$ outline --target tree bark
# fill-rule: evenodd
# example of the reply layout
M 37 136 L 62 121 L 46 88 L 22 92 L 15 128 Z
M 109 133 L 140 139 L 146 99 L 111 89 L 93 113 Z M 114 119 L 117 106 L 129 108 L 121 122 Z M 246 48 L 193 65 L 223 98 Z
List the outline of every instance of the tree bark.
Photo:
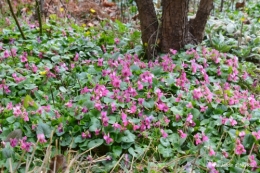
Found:
M 160 48 L 163 53 L 169 52 L 169 49 L 174 49 L 178 50 L 184 46 L 185 44 L 185 40 L 188 36 L 188 32 L 187 23 L 188 19 L 187 17 L 189 0 L 164 0 L 163 3 L 162 23 L 161 34 L 161 41 Z
M 201 0 L 200 3 L 199 8 L 196 15 L 195 19 L 191 19 L 190 22 L 190 31 L 192 35 L 196 38 L 198 42 L 202 42 L 204 34 L 204 30 L 209 16 L 211 11 L 213 8 L 213 0 Z
M 220 11 L 221 13 L 223 9 L 224 0 L 221 0 Z
M 136 0 L 137 7 L 138 7 L 140 23 L 141 24 L 142 40 L 143 44 L 145 48 L 146 55 L 148 59 L 152 59 L 157 53 L 156 46 L 156 40 L 158 37 L 158 21 L 154 7 L 153 1 L 151 0 Z

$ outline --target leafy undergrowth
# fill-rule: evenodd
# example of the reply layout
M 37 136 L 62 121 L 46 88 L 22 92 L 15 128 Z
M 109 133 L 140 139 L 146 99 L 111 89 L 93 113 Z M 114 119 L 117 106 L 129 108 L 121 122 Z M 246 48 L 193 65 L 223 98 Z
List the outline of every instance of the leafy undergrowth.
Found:
M 237 56 L 241 59 L 258 63 L 260 62 L 260 3 L 257 1 L 246 2 L 246 6 L 242 9 L 234 10 L 234 5 L 232 8 L 231 2 L 225 2 L 223 12 L 216 11 L 212 17 L 208 21 L 206 29 L 206 38 L 203 44 L 207 46 L 213 47 L 218 50 L 222 52 L 228 52 L 233 54 Z
M 100 28 L 93 28 L 87 29 L 73 24 L 69 26 L 57 24 L 54 20 L 44 26 L 44 35 L 38 38 L 38 30 L 31 26 L 24 25 L 23 29 L 28 40 L 22 40 L 17 30 L 4 29 L 0 38 L 0 55 L 1 59 L 0 68 L 1 127 L 2 151 L 0 155 L 0 165 L 5 172 L 11 172 L 16 169 L 20 172 L 26 172 L 49 168 L 49 159 L 59 153 L 66 155 L 67 163 L 64 167 L 68 172 L 76 172 L 82 170 L 93 172 L 162 172 L 188 172 L 192 170 L 196 172 L 259 172 L 260 106 L 259 97 L 251 93 L 259 91 L 255 71 L 259 70 L 254 64 L 247 62 L 239 63 L 238 58 L 230 54 L 223 54 L 211 48 L 199 47 L 180 52 L 171 49 L 169 54 L 162 55 L 153 62 L 142 61 L 142 46 L 140 46 L 140 33 L 132 29 L 130 25 L 126 25 L 119 22 L 114 23 L 104 22 Z

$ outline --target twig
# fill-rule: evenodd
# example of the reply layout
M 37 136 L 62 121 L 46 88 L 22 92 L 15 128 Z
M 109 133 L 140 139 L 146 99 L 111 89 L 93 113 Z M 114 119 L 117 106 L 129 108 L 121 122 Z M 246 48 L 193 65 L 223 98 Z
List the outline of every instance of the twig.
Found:
M 73 164 L 75 161 L 76 160 L 86 153 L 99 146 L 100 145 L 97 145 L 93 147 L 88 150 L 87 150 L 84 152 L 80 154 L 73 158 L 69 164 L 69 165 L 66 169 L 64 173 L 69 173 L 70 172 L 70 168 Z
M 41 14 L 39 2 L 38 0 L 34 0 L 36 1 L 36 7 L 38 18 L 39 25 L 40 29 L 40 36 L 42 36 L 42 25 Z
M 25 150 L 24 150 L 21 157 L 20 158 L 19 162 L 13 172 L 14 173 L 16 172 L 20 165 L 22 160 L 23 159 L 25 154 Z
M 122 159 L 124 155 L 123 153 L 122 155 L 113 168 L 110 172 L 111 173 L 112 173 Z
M 249 161 L 249 157 L 252 153 L 253 149 L 255 145 L 255 144 L 254 142 L 251 148 L 250 152 L 248 156 L 248 160 L 247 163 Z M 242 173 L 244 173 L 247 166 L 246 164 L 245 166 Z
M 37 146 L 39 140 L 38 139 L 35 145 L 34 143 L 34 148 L 32 153 L 31 156 L 31 157 L 28 164 L 26 164 L 26 171 L 24 172 L 28 172 L 28 170 L 32 161 L 33 158 L 36 150 L 36 146 Z
M 54 103 L 54 98 L 52 90 L 52 86 L 50 84 L 51 97 L 52 95 L 53 106 L 55 106 Z
M 23 39 L 26 40 L 26 39 L 23 32 L 17 19 L 14 13 L 10 0 L 7 0 L 7 2 L 9 6 L 11 13 L 13 17 L 20 32 Z
M 133 165 L 134 161 L 134 156 L 133 156 L 131 164 L 130 171 L 132 172 Z
M 12 164 L 11 158 L 7 159 L 9 160 L 10 169 L 10 173 L 13 173 Z

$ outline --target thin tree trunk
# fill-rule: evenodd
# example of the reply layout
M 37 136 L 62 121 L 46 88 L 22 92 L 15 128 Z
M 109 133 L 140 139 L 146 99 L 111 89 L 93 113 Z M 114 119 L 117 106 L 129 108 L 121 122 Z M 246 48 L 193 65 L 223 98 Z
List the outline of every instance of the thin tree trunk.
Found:
M 220 12 L 222 12 L 223 8 L 224 0 L 221 0 Z
M 188 20 L 187 16 L 188 10 L 188 6 L 189 0 L 163 0 L 162 26 L 161 29 L 161 37 L 160 48 L 163 53 L 169 52 L 169 49 L 174 49 L 178 50 L 184 46 L 185 44 L 185 40 L 188 36 L 188 26 L 187 24 Z
M 139 14 L 139 18 L 141 23 L 142 41 L 145 48 L 147 58 L 150 59 L 152 59 L 157 54 L 156 45 L 156 40 L 158 37 L 158 22 L 156 14 L 154 7 L 153 1 L 151 0 L 136 0 L 136 3 L 138 8 Z
M 9 6 L 11 13 L 13 17 L 20 32 L 23 39 L 25 40 L 26 39 L 22 30 L 19 23 L 17 18 L 14 13 L 13 8 L 11 4 L 10 0 L 7 0 L 7 2 Z
M 204 30 L 209 16 L 211 11 L 213 8 L 213 0 L 201 0 L 200 3 L 199 8 L 196 15 L 195 19 L 191 19 L 190 22 L 190 31 L 192 35 L 196 38 L 198 42 L 202 42 L 204 34 Z

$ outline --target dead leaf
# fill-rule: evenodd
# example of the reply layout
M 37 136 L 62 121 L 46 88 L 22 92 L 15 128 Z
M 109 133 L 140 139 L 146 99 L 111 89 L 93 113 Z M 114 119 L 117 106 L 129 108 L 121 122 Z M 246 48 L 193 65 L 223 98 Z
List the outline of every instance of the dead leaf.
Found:
M 105 7 L 111 7 L 116 6 L 116 4 L 112 2 L 108 2 L 105 0 L 104 2 L 103 0 L 102 6 Z
M 51 160 L 50 167 L 50 171 L 49 169 L 48 173 L 58 173 L 58 171 L 63 170 L 61 171 L 65 171 L 65 170 L 67 167 L 67 162 L 65 156 L 61 154 L 54 156 Z
M 21 129 L 17 129 L 9 133 L 4 141 L 6 142 L 10 142 L 10 139 L 14 139 L 14 138 L 18 139 L 22 139 L 22 130 Z
M 236 9 L 243 8 L 245 6 L 245 2 L 239 3 L 238 1 L 236 4 Z

